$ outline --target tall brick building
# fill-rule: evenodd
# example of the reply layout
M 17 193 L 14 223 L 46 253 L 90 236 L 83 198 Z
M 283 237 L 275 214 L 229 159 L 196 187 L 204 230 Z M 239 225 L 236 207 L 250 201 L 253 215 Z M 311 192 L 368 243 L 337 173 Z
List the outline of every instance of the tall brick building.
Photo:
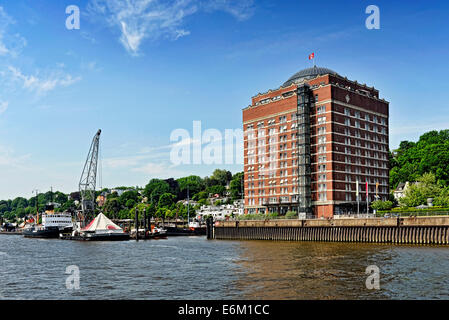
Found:
M 348 79 L 329 69 L 315 66 L 298 72 L 279 88 L 253 97 L 251 105 L 243 110 L 244 147 L 245 213 L 260 213 L 277 212 L 283 214 L 289 211 L 299 212 L 301 216 L 330 217 L 337 214 L 357 213 L 357 184 L 359 188 L 359 210 L 366 213 L 366 183 L 368 183 L 368 203 L 378 199 L 387 200 L 389 192 L 389 169 L 388 165 L 389 135 L 388 123 L 389 113 L 389 102 L 379 98 L 378 90 Z

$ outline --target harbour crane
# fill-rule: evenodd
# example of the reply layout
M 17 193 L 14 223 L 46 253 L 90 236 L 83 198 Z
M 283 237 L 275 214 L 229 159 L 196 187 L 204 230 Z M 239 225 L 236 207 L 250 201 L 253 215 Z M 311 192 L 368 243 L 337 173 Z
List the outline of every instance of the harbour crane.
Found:
M 95 135 L 92 141 L 90 148 L 79 183 L 79 189 L 81 200 L 81 206 L 82 210 L 83 222 L 87 219 L 93 219 L 95 216 L 95 203 L 96 199 L 95 195 L 97 172 L 98 163 L 99 145 L 101 132 L 101 128 Z

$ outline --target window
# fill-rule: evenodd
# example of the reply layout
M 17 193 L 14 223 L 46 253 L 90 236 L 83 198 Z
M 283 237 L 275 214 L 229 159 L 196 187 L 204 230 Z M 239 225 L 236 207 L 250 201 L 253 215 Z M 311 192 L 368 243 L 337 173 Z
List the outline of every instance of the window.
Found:
M 318 120 L 318 124 L 322 124 L 326 122 L 326 117 L 325 116 L 323 117 L 319 117 Z
M 317 114 L 321 114 L 325 113 L 325 106 L 321 106 L 317 108 Z

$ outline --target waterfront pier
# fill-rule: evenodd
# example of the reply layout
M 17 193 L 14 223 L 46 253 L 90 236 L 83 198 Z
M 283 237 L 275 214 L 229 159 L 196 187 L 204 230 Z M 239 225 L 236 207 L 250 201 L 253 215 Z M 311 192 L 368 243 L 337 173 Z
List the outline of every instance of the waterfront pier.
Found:
M 409 217 L 387 218 L 370 218 L 360 219 L 356 218 L 340 219 L 280 220 L 268 220 L 218 221 L 214 223 L 208 223 L 208 229 L 207 233 L 208 239 L 227 240 L 261 240 L 284 241 L 312 241 L 335 242 L 358 242 L 404 244 L 426 244 L 449 245 L 449 216 L 433 216 L 431 217 Z

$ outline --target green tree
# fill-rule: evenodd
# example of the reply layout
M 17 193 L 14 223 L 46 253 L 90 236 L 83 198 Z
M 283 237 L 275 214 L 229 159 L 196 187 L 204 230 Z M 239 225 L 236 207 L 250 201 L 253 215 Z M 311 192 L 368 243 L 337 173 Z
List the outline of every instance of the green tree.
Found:
M 439 206 L 447 208 L 449 208 L 449 186 L 447 187 L 442 189 L 439 195 L 437 195 L 434 199 L 433 203 L 435 206 Z
M 199 192 L 195 195 L 194 196 L 192 199 L 196 201 L 198 201 L 202 199 L 207 199 L 208 197 L 208 193 L 205 191 L 201 191 Z
M 143 192 L 144 196 L 148 198 L 148 201 L 155 203 L 159 203 L 159 197 L 165 193 L 169 193 L 170 191 L 170 187 L 168 183 L 163 180 L 159 179 L 152 179 L 146 186 Z
M 215 194 L 222 195 L 225 193 L 226 189 L 224 186 L 220 185 L 214 185 L 216 186 L 211 186 L 207 188 L 206 189 L 206 193 L 210 194 L 215 195 Z
M 230 183 L 230 191 L 232 200 L 242 199 L 243 185 L 243 177 L 244 173 L 243 172 L 239 172 L 234 175 Z
M 189 190 L 189 194 L 192 199 L 192 196 L 198 193 L 204 189 L 204 182 L 202 178 L 198 176 L 192 175 L 190 176 L 181 178 L 177 180 L 179 187 L 180 194 L 179 195 L 179 199 L 186 199 L 187 197 L 187 187 Z
M 401 142 L 399 148 L 394 152 L 394 156 L 390 157 L 390 185 L 394 190 L 399 183 L 408 181 L 412 182 L 416 180 L 425 173 L 434 173 L 437 183 L 444 186 L 449 184 L 449 130 L 443 130 L 441 131 L 431 131 L 422 135 L 416 143 L 407 141 Z
M 390 201 L 384 201 L 376 200 L 371 203 L 371 207 L 375 210 L 379 211 L 380 210 L 388 210 L 392 209 L 393 205 L 394 204 Z
M 432 173 L 427 173 L 417 178 L 418 182 L 409 186 L 405 192 L 405 197 L 401 198 L 399 202 L 401 206 L 414 207 L 427 204 L 427 198 L 434 198 L 439 196 L 441 192 L 441 188 L 437 184 L 435 175 Z
M 220 185 L 225 186 L 232 180 L 232 173 L 229 171 L 227 170 L 215 169 L 211 177 L 211 179 L 217 180 Z
M 115 218 L 119 217 L 119 213 L 122 208 L 122 207 L 118 198 L 112 198 L 108 197 L 103 208 L 104 213 L 110 218 Z
M 170 193 L 165 193 L 161 195 L 159 199 L 158 206 L 159 208 L 163 208 L 170 209 L 173 205 L 176 197 Z
M 125 191 L 119 198 L 120 204 L 125 207 L 130 208 L 134 207 L 135 205 L 139 200 L 139 193 L 135 190 L 128 190 L 130 191 Z

